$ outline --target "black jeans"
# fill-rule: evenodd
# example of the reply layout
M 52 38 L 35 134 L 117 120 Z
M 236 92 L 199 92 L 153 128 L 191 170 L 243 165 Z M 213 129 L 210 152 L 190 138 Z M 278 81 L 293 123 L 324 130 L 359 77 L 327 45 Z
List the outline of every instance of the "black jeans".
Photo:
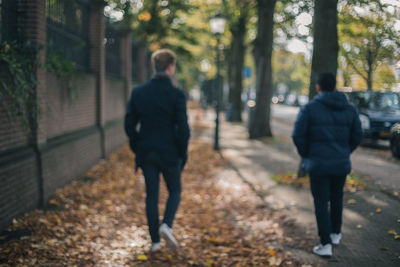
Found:
M 151 239 L 153 243 L 160 242 L 159 232 L 158 234 L 159 224 L 158 202 L 159 196 L 160 174 L 162 172 L 169 194 L 164 214 L 163 223 L 166 223 L 170 227 L 172 227 L 173 221 L 180 202 L 181 188 L 181 162 L 175 166 L 171 166 L 167 168 L 163 168 L 151 163 L 146 163 L 141 166 L 145 178 L 146 188 L 146 212 Z
M 314 200 L 315 213 L 321 244 L 325 245 L 326 244 L 331 243 L 330 234 L 335 233 L 337 234 L 341 232 L 343 204 L 343 188 L 346 180 L 346 176 L 318 176 L 310 175 L 310 180 L 311 190 Z

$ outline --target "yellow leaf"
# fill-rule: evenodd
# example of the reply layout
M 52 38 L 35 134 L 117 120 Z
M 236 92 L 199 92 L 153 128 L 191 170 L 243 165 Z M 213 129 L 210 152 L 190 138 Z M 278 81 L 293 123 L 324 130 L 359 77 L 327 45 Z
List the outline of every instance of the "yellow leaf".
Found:
M 394 234 L 394 239 L 396 240 L 400 240 L 400 235 L 396 234 L 395 236 Z
M 268 248 L 268 252 L 272 258 L 273 257 L 276 255 L 276 251 L 272 248 L 270 248 L 269 250 Z
M 390 229 L 388 232 L 388 234 L 395 235 L 398 233 L 394 230 L 396 229 Z
M 61 225 L 62 224 L 62 220 L 59 218 L 61 217 L 55 216 L 55 218 L 57 222 L 58 225 Z
M 137 260 L 142 261 L 146 261 L 148 259 L 146 255 L 142 254 L 138 256 L 137 255 Z
M 282 260 L 281 258 L 277 257 L 271 257 L 267 260 L 269 261 L 269 265 L 272 266 L 279 266 L 281 264 Z
M 396 191 L 394 192 L 393 193 L 394 196 L 399 196 L 399 192 Z
M 382 211 L 381 207 L 380 209 L 379 207 L 377 210 L 376 208 L 376 213 L 381 213 Z
M 346 202 L 346 204 L 353 205 L 351 204 L 355 204 L 358 202 L 354 199 L 348 199 Z
M 188 260 L 187 263 L 191 265 L 194 265 L 195 264 L 193 260 Z
M 39 221 L 40 222 L 46 225 L 49 225 L 50 224 L 48 220 L 44 218 L 40 218 Z
M 48 203 L 54 205 L 59 206 L 59 204 L 55 199 L 51 199 L 51 201 L 50 199 Z
M 107 199 L 106 201 L 105 199 L 104 203 L 107 205 L 111 205 L 112 203 L 112 201 Z
M 145 21 L 149 21 L 151 19 L 151 15 L 150 13 L 146 11 L 146 12 L 139 14 L 138 18 L 140 19 L 138 20 Z
M 205 266 L 208 267 L 212 267 L 214 263 L 214 261 L 210 259 L 209 258 L 206 262 Z

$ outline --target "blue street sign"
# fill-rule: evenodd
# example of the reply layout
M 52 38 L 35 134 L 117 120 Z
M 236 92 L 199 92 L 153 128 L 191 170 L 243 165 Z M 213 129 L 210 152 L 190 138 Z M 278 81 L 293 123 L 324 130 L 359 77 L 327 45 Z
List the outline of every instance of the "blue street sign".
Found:
M 250 78 L 251 76 L 251 68 L 247 66 L 243 68 L 243 74 L 245 78 Z

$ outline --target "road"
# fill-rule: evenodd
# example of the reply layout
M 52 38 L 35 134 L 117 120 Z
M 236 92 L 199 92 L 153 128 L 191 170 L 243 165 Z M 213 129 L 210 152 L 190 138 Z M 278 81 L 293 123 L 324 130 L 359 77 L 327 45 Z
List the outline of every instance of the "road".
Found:
M 355 172 L 364 176 L 364 180 L 378 186 L 386 192 L 392 195 L 400 192 L 400 160 L 393 158 L 390 153 L 388 141 L 381 141 L 376 144 L 365 144 L 359 147 L 352 155 L 351 160 L 352 158 L 353 169 Z M 293 128 L 294 122 L 298 114 L 299 108 L 282 105 L 272 105 L 272 126 L 274 134 L 285 139 L 289 139 Z

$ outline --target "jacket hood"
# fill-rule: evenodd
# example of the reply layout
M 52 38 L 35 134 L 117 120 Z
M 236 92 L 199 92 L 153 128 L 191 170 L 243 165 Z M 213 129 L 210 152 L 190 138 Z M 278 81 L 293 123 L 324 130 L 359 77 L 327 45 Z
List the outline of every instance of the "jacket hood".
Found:
M 350 104 L 349 103 L 344 93 L 336 91 L 332 92 L 323 92 L 317 96 L 316 96 L 315 100 L 332 109 L 339 110 L 346 108 L 346 106 Z

